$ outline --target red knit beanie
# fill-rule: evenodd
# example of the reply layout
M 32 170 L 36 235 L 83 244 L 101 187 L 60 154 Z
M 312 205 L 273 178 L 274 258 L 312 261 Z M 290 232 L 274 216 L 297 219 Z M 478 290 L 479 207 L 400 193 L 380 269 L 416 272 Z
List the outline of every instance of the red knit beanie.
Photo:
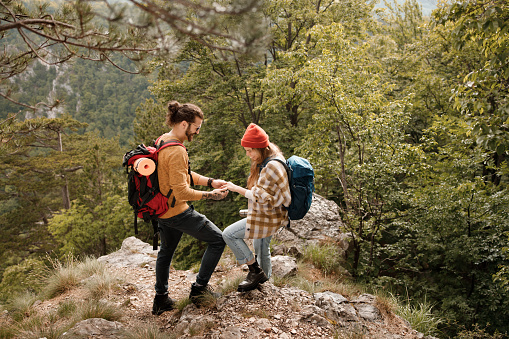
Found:
M 244 147 L 257 148 L 264 148 L 269 146 L 269 137 L 263 129 L 257 125 L 252 122 L 247 128 L 243 137 L 240 144 Z

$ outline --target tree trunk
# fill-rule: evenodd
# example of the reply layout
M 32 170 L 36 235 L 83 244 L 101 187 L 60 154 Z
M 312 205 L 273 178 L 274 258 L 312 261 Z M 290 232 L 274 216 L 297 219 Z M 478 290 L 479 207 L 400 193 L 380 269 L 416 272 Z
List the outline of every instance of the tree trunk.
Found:
M 63 174 L 64 184 L 61 189 L 62 191 L 63 208 L 67 210 L 70 209 L 70 199 L 67 178 Z M 59 152 L 63 152 L 63 148 L 62 141 L 61 133 L 62 132 L 58 131 L 58 150 Z

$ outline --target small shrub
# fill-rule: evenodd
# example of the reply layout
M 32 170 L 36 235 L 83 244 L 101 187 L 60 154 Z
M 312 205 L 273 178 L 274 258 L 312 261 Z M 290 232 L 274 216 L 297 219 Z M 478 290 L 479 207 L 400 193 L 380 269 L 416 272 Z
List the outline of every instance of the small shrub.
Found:
M 24 293 L 19 293 L 14 296 L 10 301 L 7 306 L 7 308 L 11 313 L 14 320 L 19 321 L 23 320 L 23 318 L 30 316 L 33 312 L 33 306 L 38 297 L 32 292 L 22 292 Z
M 328 275 L 336 273 L 340 273 L 341 269 L 341 262 L 339 252 L 339 248 L 332 244 L 325 244 L 319 245 L 313 244 L 306 247 L 303 254 L 304 260 L 313 263 L 314 266 L 322 270 L 325 275 Z
M 382 296 L 377 294 L 376 299 L 376 306 L 384 316 L 388 316 L 396 312 L 398 305 L 395 299 L 391 297 Z
M 17 331 L 13 325 L 15 324 L 12 319 L 8 319 L 7 317 L 1 317 L 0 320 L 0 338 L 3 339 L 9 339 L 13 338 L 17 335 Z
M 3 300 L 7 300 L 14 295 L 28 291 L 32 293 L 36 293 L 39 292 L 43 284 L 41 279 L 37 278 L 44 273 L 46 268 L 43 262 L 39 260 L 28 258 L 19 264 L 10 266 L 3 272 L 3 276 L 0 276 L 1 280 L 0 287 L 0 298 Z
M 48 275 L 45 286 L 43 289 L 42 293 L 45 298 L 50 299 L 62 294 L 69 290 L 70 290 L 79 285 L 81 278 L 81 273 L 79 269 L 77 269 L 77 259 L 71 255 L 69 255 L 62 261 L 55 259 L 49 259 L 53 267 L 52 273 Z
M 104 262 L 101 262 L 96 259 L 92 257 L 86 257 L 85 259 L 78 263 L 77 262 L 77 267 L 79 270 L 81 275 L 85 277 L 90 276 L 92 276 L 96 274 L 100 274 L 105 272 L 106 266 Z
M 18 330 L 18 335 L 17 337 L 29 339 L 33 338 L 34 339 L 44 338 L 51 339 L 59 339 L 62 335 L 69 327 L 60 323 L 55 322 L 56 318 L 55 315 L 47 314 L 36 314 L 26 318 L 22 321 L 17 324 Z
M 271 279 L 273 280 L 273 284 L 278 287 L 284 287 L 290 285 L 292 285 L 292 277 L 285 276 L 283 277 L 272 275 Z
M 434 336 L 439 334 L 438 327 L 442 322 L 442 319 L 434 315 L 432 312 L 433 305 L 429 304 L 426 299 L 422 303 L 418 303 L 416 307 L 408 299 L 403 303 L 395 301 L 398 305 L 396 310 L 396 314 L 397 314 L 410 323 L 412 328 L 426 335 Z

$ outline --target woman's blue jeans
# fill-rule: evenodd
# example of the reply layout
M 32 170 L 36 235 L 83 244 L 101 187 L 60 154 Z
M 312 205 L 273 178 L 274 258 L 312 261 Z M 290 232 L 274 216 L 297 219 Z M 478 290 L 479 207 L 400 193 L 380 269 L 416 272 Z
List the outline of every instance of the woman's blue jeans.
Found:
M 223 238 L 234 254 L 239 264 L 244 264 L 254 259 L 253 253 L 245 242 L 245 234 L 247 218 L 244 218 L 227 227 L 223 232 Z M 258 263 L 269 279 L 272 272 L 270 247 L 270 243 L 272 236 L 260 239 L 253 239 L 253 245 Z
M 157 294 L 166 294 L 168 291 L 168 283 L 171 261 L 183 233 L 188 234 L 199 240 L 206 242 L 208 245 L 201 262 L 199 272 L 196 278 L 196 282 L 201 285 L 207 285 L 213 272 L 219 261 L 224 250 L 225 244 L 223 239 L 221 230 L 203 215 L 195 211 L 192 205 L 187 210 L 173 217 L 165 219 L 158 219 L 158 227 L 161 243 L 156 262 L 156 279 L 155 290 Z

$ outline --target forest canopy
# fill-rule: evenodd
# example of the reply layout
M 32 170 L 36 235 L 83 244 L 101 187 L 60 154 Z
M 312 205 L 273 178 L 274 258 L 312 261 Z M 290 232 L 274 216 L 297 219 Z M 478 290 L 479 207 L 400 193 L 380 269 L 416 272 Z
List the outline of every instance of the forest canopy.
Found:
M 2 66 L 0 113 L 1 160 L 0 257 L 2 271 L 47 253 L 101 256 L 116 249 L 125 237 L 133 234 L 132 213 L 126 199 L 125 171 L 121 166 L 121 155 L 138 143 L 150 143 L 169 128 L 164 125 L 165 105 L 170 99 L 198 104 L 206 114 L 203 127 L 195 141 L 187 144 L 194 172 L 245 186 L 250 165 L 239 143 L 245 128 L 252 122 L 262 126 L 287 157 L 296 154 L 309 159 L 315 169 L 317 193 L 338 203 L 353 249 L 343 264 L 354 281 L 416 301 L 428 300 L 443 320 L 440 337 L 453 337 L 461 331 L 480 327 L 492 334 L 509 332 L 509 196 L 508 192 L 509 120 L 509 5 L 503 0 L 453 1 L 441 4 L 427 17 L 416 0 L 388 3 L 383 8 L 371 1 L 343 0 L 326 2 L 307 0 L 233 3 L 223 11 L 211 10 L 214 3 L 178 1 L 185 7 L 173 8 L 155 1 L 115 1 L 40 2 L 0 1 L 2 43 L 14 46 L 0 61 Z M 222 228 L 235 221 L 245 202 L 230 194 L 225 202 L 196 202 L 196 208 Z M 174 262 L 177 267 L 191 267 L 203 251 L 202 245 L 185 238 Z M 13 37 L 13 23 L 51 17 L 53 21 L 15 30 L 48 32 L 26 40 Z M 80 47 L 65 46 L 54 27 L 64 27 Z M 87 40 L 79 23 L 90 25 L 101 39 Z M 173 43 L 170 54 L 158 41 L 162 37 Z M 93 11 L 99 5 L 111 8 L 110 16 Z M 139 236 L 149 242 L 151 229 L 147 225 Z M 47 62 L 50 51 L 60 57 Z M 0 292 L 5 300 L 5 283 L 1 283 Z M 27 41 L 37 42 L 27 49 Z

